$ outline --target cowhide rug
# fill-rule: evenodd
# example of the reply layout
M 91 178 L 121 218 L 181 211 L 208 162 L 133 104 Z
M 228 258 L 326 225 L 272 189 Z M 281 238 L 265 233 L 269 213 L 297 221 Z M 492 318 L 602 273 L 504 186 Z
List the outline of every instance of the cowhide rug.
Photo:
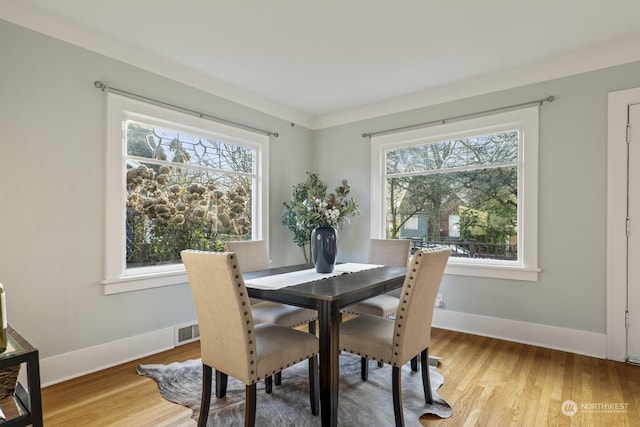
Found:
M 360 358 L 344 352 L 340 357 L 340 378 L 338 423 L 342 426 L 388 427 L 394 424 L 390 365 L 379 368 L 374 361 L 370 361 L 368 381 L 364 382 L 360 379 Z M 263 380 L 258 385 L 256 426 L 276 426 L 315 427 L 321 424 L 320 416 L 312 416 L 310 408 L 308 386 L 308 363 L 304 361 L 285 370 L 282 374 L 282 385 L 274 386 L 271 394 L 265 394 Z M 160 393 L 165 399 L 191 408 L 194 412 L 193 418 L 197 419 L 200 406 L 202 365 L 200 360 L 190 360 L 185 362 L 177 362 L 166 365 L 139 365 L 137 369 L 138 374 L 152 378 L 158 382 Z M 420 372 L 412 372 L 408 363 L 402 370 L 402 395 L 405 425 L 420 427 L 419 417 L 424 414 L 433 414 L 441 418 L 451 417 L 452 409 L 435 391 L 443 384 L 444 379 L 434 366 L 429 366 L 434 403 L 430 405 L 424 403 Z M 212 391 L 210 411 L 207 426 L 244 426 L 245 385 L 229 376 L 227 395 L 219 400 Z

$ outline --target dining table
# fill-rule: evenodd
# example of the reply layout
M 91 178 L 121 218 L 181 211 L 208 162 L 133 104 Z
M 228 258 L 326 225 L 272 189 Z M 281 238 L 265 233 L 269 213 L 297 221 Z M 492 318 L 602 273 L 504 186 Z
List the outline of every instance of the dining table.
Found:
M 318 310 L 319 364 L 319 376 L 321 425 L 335 427 L 338 421 L 339 361 L 339 327 L 342 320 L 341 308 L 366 299 L 402 287 L 407 271 L 407 267 L 394 267 L 379 265 L 345 263 L 336 265 L 332 273 L 316 273 L 312 264 L 304 264 L 266 269 L 243 274 L 249 297 Z

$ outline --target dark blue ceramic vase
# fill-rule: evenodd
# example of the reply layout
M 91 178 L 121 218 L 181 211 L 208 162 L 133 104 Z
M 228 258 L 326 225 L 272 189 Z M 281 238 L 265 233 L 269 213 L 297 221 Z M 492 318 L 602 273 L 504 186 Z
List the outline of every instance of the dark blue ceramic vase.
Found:
M 312 231 L 311 240 L 312 256 L 316 271 L 319 273 L 329 273 L 333 272 L 336 261 L 337 253 L 337 231 L 334 227 L 322 226 L 323 227 L 318 227 Z

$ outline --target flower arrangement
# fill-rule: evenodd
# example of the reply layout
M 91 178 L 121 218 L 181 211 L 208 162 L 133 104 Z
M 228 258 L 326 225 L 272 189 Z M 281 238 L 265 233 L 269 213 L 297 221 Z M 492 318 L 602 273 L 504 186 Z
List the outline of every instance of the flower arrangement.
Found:
M 293 239 L 297 246 L 301 247 L 306 261 L 310 261 L 310 250 L 308 255 L 306 248 L 310 243 L 311 232 L 316 228 L 322 226 L 341 227 L 344 223 L 349 221 L 349 217 L 359 214 L 357 200 L 348 197 L 350 190 L 347 180 L 343 179 L 340 186 L 335 189 L 335 193 L 327 193 L 328 185 L 319 178 L 317 173 L 307 172 L 308 177 L 306 181 L 295 185 L 290 203 L 285 202 L 282 218 L 282 225 L 293 233 Z

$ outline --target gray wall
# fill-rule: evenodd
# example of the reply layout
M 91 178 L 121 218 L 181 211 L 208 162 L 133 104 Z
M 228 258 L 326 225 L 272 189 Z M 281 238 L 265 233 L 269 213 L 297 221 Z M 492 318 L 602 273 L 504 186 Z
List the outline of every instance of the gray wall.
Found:
M 290 197 L 292 186 L 303 179 L 311 166 L 312 131 L 278 119 L 105 57 L 0 20 L 0 203 L 0 282 L 5 284 L 9 323 L 38 347 L 43 358 L 195 320 L 195 312 L 188 285 L 179 285 L 104 297 L 100 282 L 103 278 L 105 203 L 105 95 L 92 85 L 97 79 L 122 89 L 140 93 L 239 122 L 279 132 L 281 137 L 270 139 L 270 237 L 273 262 L 278 265 L 303 261 L 302 255 L 280 223 L 283 202 Z
M 557 101 L 543 104 L 540 111 L 539 264 L 542 269 L 537 283 L 446 275 L 440 288 L 448 310 L 601 333 L 606 333 L 606 190 L 607 92 L 640 86 L 640 62 L 624 65 L 504 91 L 321 130 L 314 131 L 314 165 L 322 176 L 344 176 L 353 182 L 362 201 L 362 215 L 342 232 L 340 248 L 345 259 L 360 257 L 369 231 L 369 206 L 366 201 L 370 191 L 370 147 L 368 141 L 361 137 L 362 133 L 408 125 L 516 104 L 555 95 Z
M 326 129 L 312 131 L 175 82 L 0 20 L 0 204 L 0 279 L 6 286 L 9 321 L 40 349 L 43 358 L 168 327 L 196 318 L 187 284 L 109 296 L 102 294 L 105 205 L 105 96 L 92 85 L 97 80 L 233 120 L 280 132 L 280 138 L 272 139 L 270 170 L 270 229 L 271 253 L 275 266 L 303 261 L 300 252 L 280 223 L 283 202 L 289 199 L 293 185 L 305 179 L 305 171 L 315 169 L 331 188 L 347 177 L 363 212 L 341 231 L 340 260 L 364 261 L 369 234 L 370 148 L 362 133 L 505 106 L 554 94 L 557 100 L 540 108 L 540 144 L 539 259 L 543 270 L 538 283 L 446 276 L 442 286 L 447 310 L 451 310 L 602 333 L 606 330 L 605 309 L 606 235 L 606 142 L 607 92 L 640 86 L 640 62 Z

